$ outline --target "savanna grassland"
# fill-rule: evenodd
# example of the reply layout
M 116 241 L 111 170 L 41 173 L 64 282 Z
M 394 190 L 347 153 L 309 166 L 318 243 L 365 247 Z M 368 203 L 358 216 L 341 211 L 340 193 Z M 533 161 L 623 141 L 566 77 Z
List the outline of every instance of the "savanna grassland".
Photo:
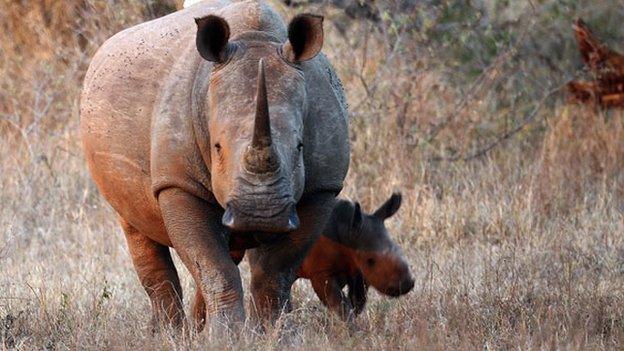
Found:
M 405 204 L 388 225 L 407 255 L 417 281 L 413 291 L 401 299 L 388 299 L 372 293 L 370 305 L 352 329 L 329 316 L 306 282 L 297 282 L 293 290 L 294 312 L 282 318 L 276 327 L 262 334 L 249 330 L 236 340 L 210 339 L 205 335 L 153 334 L 148 326 L 150 306 L 132 266 L 125 242 L 113 212 L 91 181 L 82 156 L 79 132 L 79 93 L 89 59 L 104 40 L 119 30 L 175 10 L 176 3 L 159 0 L 34 0 L 26 1 L 0 0 L 0 261 L 0 349 L 222 349 L 404 349 L 409 350 L 488 349 L 623 349 L 624 329 L 624 113 L 568 104 L 563 85 L 574 77 L 586 77 L 571 29 L 573 18 L 582 17 L 610 46 L 624 51 L 624 7 L 620 1 L 533 0 L 529 1 L 377 1 L 377 12 L 368 16 L 318 4 L 302 4 L 296 9 L 273 2 L 286 19 L 304 9 L 325 14 L 325 49 L 342 79 L 350 107 L 352 159 L 343 197 L 360 201 L 368 212 L 380 204 L 392 191 L 402 190 Z M 179 264 L 187 299 L 193 290 L 188 272 Z M 247 269 L 244 263 L 241 271 L 247 282 Z

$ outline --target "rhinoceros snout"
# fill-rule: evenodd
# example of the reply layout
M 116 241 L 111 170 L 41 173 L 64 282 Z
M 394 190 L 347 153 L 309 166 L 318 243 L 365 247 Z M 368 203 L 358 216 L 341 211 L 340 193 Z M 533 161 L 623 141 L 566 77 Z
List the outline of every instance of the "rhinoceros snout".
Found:
M 229 229 L 233 231 L 240 232 L 290 232 L 298 229 L 300 224 L 295 205 L 291 204 L 286 205 L 284 209 L 269 217 L 263 217 L 253 213 L 247 213 L 243 211 L 234 203 L 228 203 L 222 218 L 222 224 Z

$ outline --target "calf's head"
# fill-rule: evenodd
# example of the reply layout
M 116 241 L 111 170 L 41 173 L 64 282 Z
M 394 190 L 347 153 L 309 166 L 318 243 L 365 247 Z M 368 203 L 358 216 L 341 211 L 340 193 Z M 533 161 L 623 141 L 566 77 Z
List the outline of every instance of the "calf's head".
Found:
M 400 248 L 390 237 L 384 221 L 395 214 L 401 206 L 401 194 L 395 193 L 378 209 L 371 215 L 362 212 L 359 204 L 341 200 L 334 209 L 332 220 L 336 221 L 335 231 L 339 241 L 351 249 L 352 255 L 356 265 L 361 272 L 366 282 L 380 292 L 390 296 L 399 296 L 408 292 L 413 288 L 414 282 L 409 268 Z
M 206 60 L 213 62 L 203 113 L 210 137 L 210 164 L 212 191 L 220 205 L 225 209 L 221 222 L 233 231 L 286 232 L 297 229 L 299 222 L 295 206 L 303 193 L 305 168 L 303 160 L 303 120 L 306 114 L 307 100 L 304 77 L 300 63 L 314 57 L 321 49 L 323 40 L 322 17 L 311 15 L 299 15 L 292 20 L 288 29 L 288 39 L 284 44 L 268 31 L 247 31 L 230 38 L 230 27 L 222 17 L 211 15 L 196 20 L 197 26 L 196 46 L 201 56 Z

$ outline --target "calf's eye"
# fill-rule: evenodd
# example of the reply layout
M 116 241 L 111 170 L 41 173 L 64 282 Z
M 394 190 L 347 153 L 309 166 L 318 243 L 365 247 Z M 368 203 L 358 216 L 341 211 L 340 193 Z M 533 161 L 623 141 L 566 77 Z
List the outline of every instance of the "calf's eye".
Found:
M 370 267 L 374 266 L 376 262 L 374 258 L 370 257 L 372 258 L 368 258 L 367 261 L 366 260 L 368 266 Z

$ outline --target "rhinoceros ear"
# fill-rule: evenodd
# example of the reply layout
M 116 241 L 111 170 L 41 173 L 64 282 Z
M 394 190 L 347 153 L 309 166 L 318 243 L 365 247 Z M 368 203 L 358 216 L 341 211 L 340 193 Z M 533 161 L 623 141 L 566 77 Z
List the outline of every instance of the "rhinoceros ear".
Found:
M 195 19 L 197 26 L 196 46 L 198 51 L 203 58 L 212 62 L 222 63 L 226 61 L 232 49 L 232 45 L 228 43 L 230 32 L 229 26 L 225 19 L 214 15 L 209 15 L 204 17 Z
M 320 51 L 323 44 L 323 17 L 318 15 L 306 14 L 300 14 L 292 19 L 288 27 L 288 41 L 282 46 L 282 52 L 285 59 L 294 63 L 305 61 L 314 58 Z
M 334 222 L 336 232 L 335 234 L 339 242 L 346 243 L 352 243 L 356 242 L 360 231 L 359 230 L 362 224 L 362 214 L 360 204 L 356 202 L 354 203 L 344 200 L 340 200 L 334 208 L 331 221 Z
M 353 217 L 351 224 L 351 229 L 355 231 L 359 231 L 359 230 L 362 225 L 363 220 L 363 216 L 359 202 L 355 202 L 354 206 L 354 210 Z
M 401 193 L 393 193 L 391 197 L 377 210 L 375 211 L 373 215 L 383 220 L 384 220 L 394 215 L 399 209 L 401 205 L 402 201 L 402 197 Z

